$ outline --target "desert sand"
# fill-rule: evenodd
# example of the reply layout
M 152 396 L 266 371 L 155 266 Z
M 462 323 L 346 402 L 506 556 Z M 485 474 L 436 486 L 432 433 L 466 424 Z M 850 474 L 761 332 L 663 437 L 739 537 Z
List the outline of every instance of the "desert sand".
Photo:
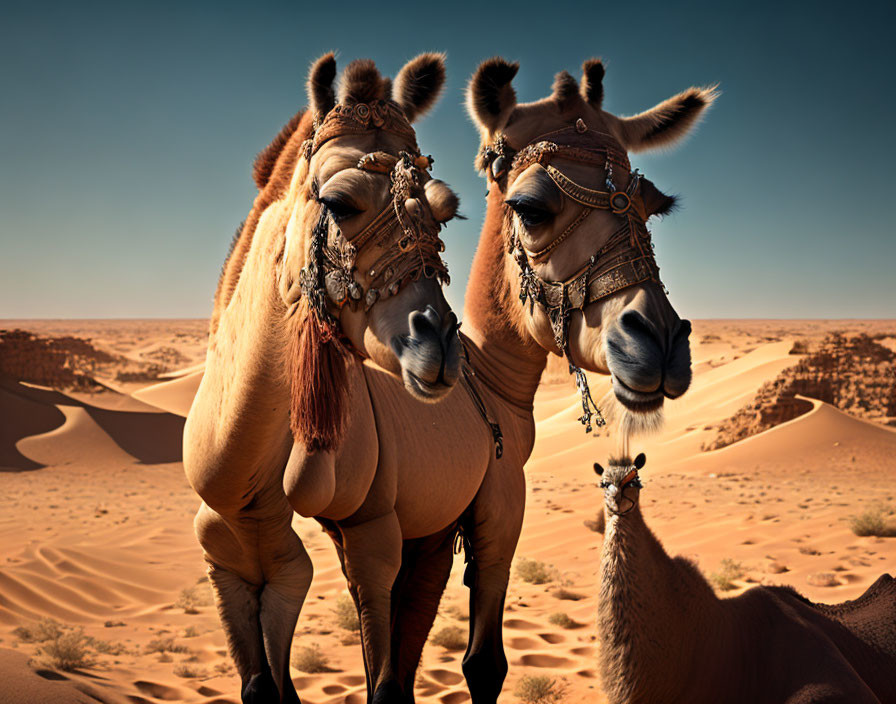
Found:
M 191 523 L 199 501 L 187 485 L 180 462 L 180 432 L 201 372 L 205 341 L 204 321 L 0 321 L 0 328 L 85 338 L 114 358 L 96 369 L 99 388 L 67 390 L 5 377 L 0 384 L 0 702 L 238 702 L 239 683 L 226 652 Z M 684 398 L 666 404 L 666 427 L 656 436 L 636 440 L 631 450 L 647 452 L 642 503 L 646 519 L 671 554 L 690 556 L 708 576 L 725 570 L 733 588 L 722 593 L 734 596 L 753 584 L 791 584 L 813 601 L 836 602 L 857 597 L 883 572 L 896 570 L 896 538 L 859 537 L 851 530 L 850 519 L 876 504 L 896 508 L 896 429 L 809 399 L 809 412 L 716 451 L 700 449 L 715 437 L 719 424 L 753 399 L 760 387 L 797 362 L 793 343 L 817 344 L 830 331 L 890 335 L 879 343 L 896 350 L 896 321 L 696 321 L 692 338 L 694 383 Z M 596 670 L 596 590 L 601 538 L 594 522 L 603 504 L 591 463 L 606 460 L 616 443 L 607 431 L 588 437 L 576 420 L 579 402 L 572 382 L 553 364 L 536 398 L 537 442 L 527 469 L 529 481 L 527 514 L 516 558 L 542 562 L 547 583 L 531 584 L 513 572 L 504 622 L 510 672 L 500 701 L 516 703 L 515 684 L 527 674 L 554 677 L 567 702 L 603 702 Z M 315 564 L 315 578 L 294 639 L 294 650 L 319 645 L 329 671 L 314 674 L 292 671 L 301 698 L 310 704 L 365 701 L 364 675 L 357 635 L 338 626 L 333 606 L 346 587 L 331 543 L 315 522 L 297 518 L 294 523 Z M 424 652 L 417 683 L 417 701 L 455 704 L 469 699 L 461 672 L 462 652 L 429 643 Z M 35 624 L 49 617 L 68 629 L 82 629 L 93 664 L 68 673 L 56 668 L 34 640 Z M 461 582 L 463 559 L 458 555 L 434 632 L 456 625 L 465 631 L 466 591 Z M 607 392 L 607 379 L 592 379 L 595 399 Z M 140 381 L 138 371 L 157 378 Z

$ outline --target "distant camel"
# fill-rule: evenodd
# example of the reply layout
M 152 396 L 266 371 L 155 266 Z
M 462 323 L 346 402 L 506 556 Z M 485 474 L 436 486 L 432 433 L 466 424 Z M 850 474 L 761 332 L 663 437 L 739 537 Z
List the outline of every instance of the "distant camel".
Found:
M 891 704 L 896 703 L 896 579 L 882 575 L 859 599 L 835 605 L 814 604 L 789 587 L 754 587 L 735 598 L 719 599 L 694 564 L 682 557 L 670 558 L 643 520 L 639 503 L 641 484 L 637 473 L 646 463 L 642 453 L 632 462 L 627 459 L 611 460 L 606 471 L 594 464 L 605 492 L 606 527 L 601 559 L 598 628 L 600 643 L 600 669 L 604 691 L 612 704 Z
M 255 161 L 254 176 L 260 191 L 226 262 L 215 301 L 205 372 L 184 429 L 184 465 L 188 479 L 204 501 L 194 523 L 205 554 L 222 624 L 242 683 L 243 702 L 299 702 L 289 674 L 289 652 L 298 616 L 312 578 L 312 563 L 291 525 L 294 510 L 320 519 L 340 534 L 340 548 L 360 611 L 366 664 L 376 686 L 393 680 L 390 653 L 390 592 L 400 560 L 402 529 L 396 504 L 450 500 L 456 478 L 432 482 L 419 462 L 399 467 L 395 457 L 406 442 L 389 408 L 401 396 L 416 412 L 448 394 L 458 377 L 460 353 L 456 319 L 444 299 L 440 284 L 448 281 L 438 231 L 455 213 L 457 198 L 444 183 L 428 176 L 431 160 L 420 153 L 411 123 L 434 103 L 446 78 L 441 54 L 423 54 L 405 65 L 392 86 L 370 61 L 355 61 L 346 68 L 336 98 L 336 62 L 330 53 L 314 63 L 307 82 L 311 110 L 299 112 Z M 424 449 L 426 455 L 438 451 L 439 426 Z M 398 469 L 404 470 L 397 495 Z

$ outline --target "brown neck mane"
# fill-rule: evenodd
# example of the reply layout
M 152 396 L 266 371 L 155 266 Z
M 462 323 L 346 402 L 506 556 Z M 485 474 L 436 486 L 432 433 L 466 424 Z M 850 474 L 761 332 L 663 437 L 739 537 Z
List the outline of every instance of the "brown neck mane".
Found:
M 311 111 L 300 110 L 281 130 L 271 143 L 258 155 L 253 170 L 253 177 L 261 190 L 255 200 L 252 209 L 235 239 L 219 280 L 210 327 L 212 335 L 216 331 L 221 314 L 231 299 L 246 260 L 258 222 L 263 212 L 287 190 L 300 155 L 301 143 L 310 136 L 313 128 Z
M 491 185 L 488 194 L 486 216 L 467 286 L 463 330 L 472 344 L 466 345 L 478 378 L 497 395 L 519 409 L 530 412 L 534 395 L 547 359 L 547 352 L 535 343 L 525 331 L 522 321 L 522 308 L 509 278 L 514 273 L 507 269 L 505 251 L 503 194 L 495 185 Z

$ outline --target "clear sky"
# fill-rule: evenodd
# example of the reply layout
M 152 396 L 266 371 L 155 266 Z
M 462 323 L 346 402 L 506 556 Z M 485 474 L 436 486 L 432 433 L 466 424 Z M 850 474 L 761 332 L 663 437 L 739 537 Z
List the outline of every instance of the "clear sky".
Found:
M 447 51 L 449 80 L 441 102 L 417 127 L 421 148 L 435 157 L 435 173 L 459 191 L 467 221 L 451 223 L 446 235 L 452 280 L 448 298 L 459 310 L 483 215 L 485 183 L 471 167 L 478 138 L 463 109 L 463 87 L 480 60 L 498 54 L 522 64 L 515 84 L 520 101 L 546 96 L 555 72 L 565 69 L 579 77 L 582 59 L 601 55 L 607 64 L 604 108 L 623 115 L 638 112 L 691 85 L 719 82 L 724 93 L 695 135 L 673 152 L 635 156 L 633 162 L 662 189 L 682 195 L 683 208 L 653 228 L 659 263 L 676 308 L 685 317 L 896 317 L 896 241 L 892 213 L 896 190 L 894 3 L 620 2 L 399 3 L 342 0 L 308 3 L 220 2 L 4 2 L 0 14 L 0 317 L 206 317 L 233 231 L 248 213 L 255 191 L 250 174 L 253 157 L 305 101 L 304 83 L 309 62 L 333 48 L 342 67 L 353 58 L 370 57 L 390 76 L 421 50 Z

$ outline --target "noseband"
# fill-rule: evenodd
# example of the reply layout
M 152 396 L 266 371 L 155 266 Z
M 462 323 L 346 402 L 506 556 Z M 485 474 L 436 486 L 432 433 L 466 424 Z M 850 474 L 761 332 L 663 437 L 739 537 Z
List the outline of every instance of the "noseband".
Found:
M 335 334 L 338 330 L 338 313 L 347 303 L 353 310 L 361 306 L 366 312 L 380 299 L 396 295 L 402 287 L 423 277 L 434 279 L 444 284 L 449 282 L 447 266 L 440 256 L 445 246 L 437 235 L 441 225 L 423 217 L 422 207 L 412 213 L 407 209 L 407 200 L 423 197 L 426 172 L 431 168 L 432 158 L 420 155 L 414 132 L 401 109 L 389 101 L 379 100 L 369 104 L 337 105 L 315 126 L 313 134 L 302 145 L 306 160 L 310 160 L 325 142 L 340 136 L 369 133 L 375 130 L 388 131 L 405 139 L 409 146 L 395 155 L 381 151 L 365 154 L 355 168 L 373 173 L 389 174 L 391 199 L 363 230 L 350 239 L 345 237 L 325 205 L 312 233 L 308 262 L 299 275 L 299 295 L 307 297 L 319 320 Z M 358 276 L 356 261 L 363 250 L 375 246 L 383 251 L 366 272 L 366 287 L 362 276 Z
M 528 301 L 530 312 L 536 304 L 545 312 L 550 322 L 555 342 L 566 358 L 582 398 L 583 415 L 579 418 L 587 433 L 592 430 L 592 417 L 597 428 L 606 424 L 590 393 L 585 372 L 573 362 L 569 348 L 568 329 L 572 312 L 609 297 L 621 290 L 648 281 L 661 282 L 646 221 L 648 217 L 641 192 L 641 177 L 637 170 L 632 172 L 625 151 L 611 135 L 588 129 L 580 118 L 574 126 L 540 136 L 517 152 L 510 147 L 502 135 L 480 152 L 477 165 L 488 172 L 505 193 L 510 183 L 532 164 L 540 164 L 556 186 L 582 208 L 572 222 L 558 237 L 538 251 L 527 250 L 520 239 L 511 208 L 506 208 L 504 232 L 508 232 L 507 250 L 514 258 L 519 268 L 521 303 Z M 534 271 L 533 265 L 548 261 L 555 249 L 575 231 L 594 210 L 608 210 L 620 218 L 620 226 L 574 275 L 563 281 L 546 281 Z M 594 190 L 575 182 L 549 162 L 558 157 L 605 168 L 607 191 Z M 617 190 L 613 180 L 614 166 L 631 173 L 626 190 Z

